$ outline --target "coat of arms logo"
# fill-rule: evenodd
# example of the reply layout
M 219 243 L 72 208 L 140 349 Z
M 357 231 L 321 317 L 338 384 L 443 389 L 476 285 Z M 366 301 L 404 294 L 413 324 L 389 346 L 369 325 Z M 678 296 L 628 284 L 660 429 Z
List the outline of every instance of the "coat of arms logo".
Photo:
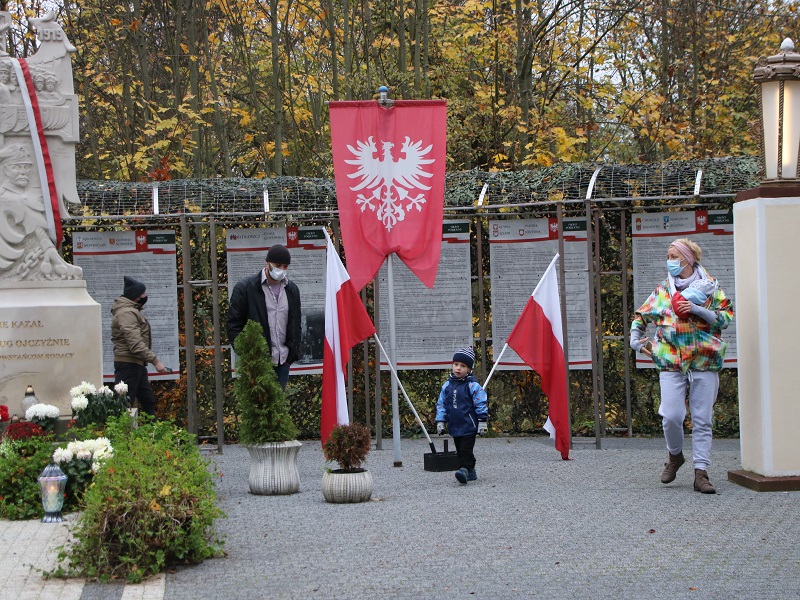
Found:
M 371 136 L 365 141 L 358 140 L 355 147 L 347 145 L 348 150 L 356 157 L 343 162 L 356 166 L 355 170 L 347 175 L 351 179 L 359 179 L 358 184 L 349 188 L 358 193 L 356 201 L 363 213 L 368 207 L 389 232 L 397 223 L 405 220 L 406 212 L 416 208 L 420 213 L 426 201 L 426 192 L 432 188 L 422 180 L 433 178 L 433 173 L 424 167 L 435 162 L 433 158 L 426 158 L 433 148 L 432 144 L 423 148 L 423 140 L 413 141 L 407 135 L 398 153 L 403 158 L 394 158 L 392 151 L 396 144 L 386 141 L 381 141 L 380 158 L 375 139 Z

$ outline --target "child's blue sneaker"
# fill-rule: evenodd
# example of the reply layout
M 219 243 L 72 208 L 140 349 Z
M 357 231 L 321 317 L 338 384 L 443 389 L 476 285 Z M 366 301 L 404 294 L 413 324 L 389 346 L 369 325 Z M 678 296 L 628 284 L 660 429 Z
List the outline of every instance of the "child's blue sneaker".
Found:
M 475 468 L 468 470 L 467 482 L 468 481 L 473 481 L 477 480 L 477 473 Z
M 462 484 L 467 484 L 468 479 L 469 477 L 469 473 L 468 469 L 462 467 L 454 473 L 456 479 Z

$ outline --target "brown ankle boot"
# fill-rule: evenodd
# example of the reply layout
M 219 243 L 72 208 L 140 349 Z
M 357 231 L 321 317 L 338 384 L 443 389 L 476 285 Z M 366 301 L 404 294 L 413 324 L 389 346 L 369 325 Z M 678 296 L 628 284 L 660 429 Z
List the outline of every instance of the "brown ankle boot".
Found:
M 714 487 L 710 482 L 706 470 L 696 469 L 695 470 L 694 490 L 706 494 L 715 494 L 716 492 Z
M 661 476 L 661 483 L 667 484 L 673 481 L 679 468 L 684 464 L 685 460 L 682 452 L 680 452 L 676 455 L 668 454 L 669 460 L 666 464 Z

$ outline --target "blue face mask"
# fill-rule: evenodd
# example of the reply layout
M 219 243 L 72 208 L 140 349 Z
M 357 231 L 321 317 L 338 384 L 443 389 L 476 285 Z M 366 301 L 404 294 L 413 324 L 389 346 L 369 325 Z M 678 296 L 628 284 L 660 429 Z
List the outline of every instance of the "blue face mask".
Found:
M 689 287 L 681 291 L 681 295 L 687 300 L 697 305 L 701 306 L 706 303 L 707 295 L 697 289 L 692 287 Z
M 683 270 L 683 268 L 681 265 L 682 260 L 678 259 L 673 260 L 667 260 L 666 265 L 668 272 L 674 277 L 678 277 Z

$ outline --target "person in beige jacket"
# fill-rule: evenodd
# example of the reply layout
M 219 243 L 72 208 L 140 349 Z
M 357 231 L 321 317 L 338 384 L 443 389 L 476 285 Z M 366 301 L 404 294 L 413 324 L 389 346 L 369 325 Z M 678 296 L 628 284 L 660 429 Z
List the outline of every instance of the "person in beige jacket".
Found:
M 132 404 L 137 400 L 141 411 L 155 417 L 156 400 L 148 379 L 147 365 L 151 362 L 159 373 L 169 372 L 151 348 L 151 329 L 149 323 L 142 313 L 142 308 L 147 300 L 146 285 L 125 275 L 123 294 L 114 301 L 112 308 L 111 334 L 114 352 L 115 385 L 123 381 L 128 387 L 128 395 Z

